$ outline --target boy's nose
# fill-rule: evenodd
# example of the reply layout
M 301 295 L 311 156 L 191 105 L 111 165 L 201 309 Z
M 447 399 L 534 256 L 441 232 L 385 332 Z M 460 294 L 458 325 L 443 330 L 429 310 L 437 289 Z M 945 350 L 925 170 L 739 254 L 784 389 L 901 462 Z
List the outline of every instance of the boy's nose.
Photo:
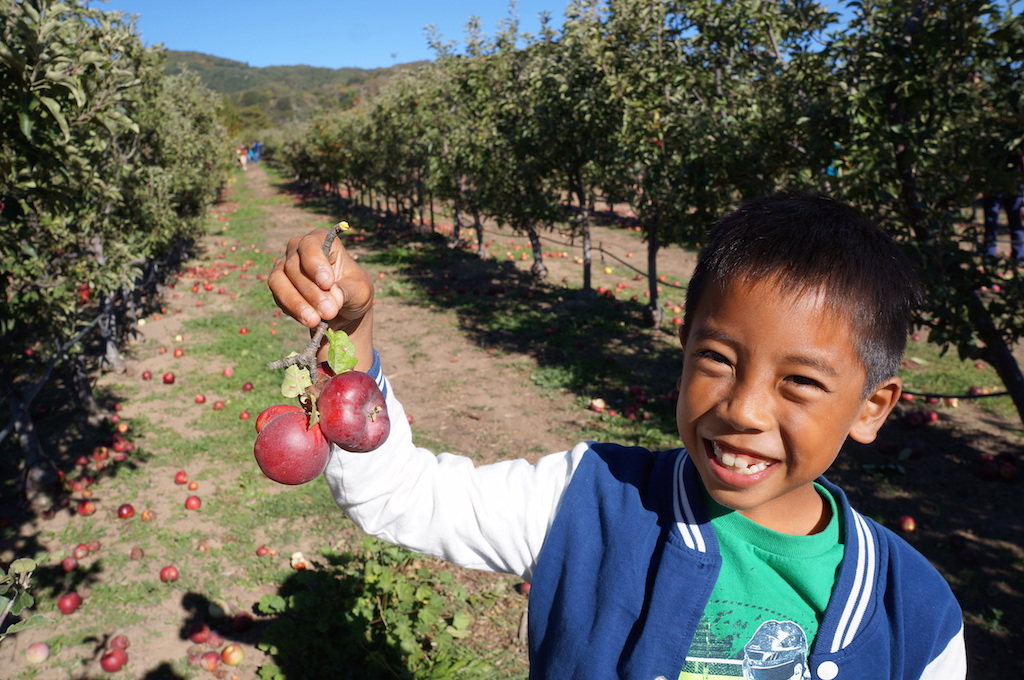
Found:
M 719 404 L 719 417 L 726 422 L 738 432 L 761 431 L 769 429 L 771 425 L 770 402 L 769 396 L 755 385 L 744 382 L 737 382 L 732 390 Z

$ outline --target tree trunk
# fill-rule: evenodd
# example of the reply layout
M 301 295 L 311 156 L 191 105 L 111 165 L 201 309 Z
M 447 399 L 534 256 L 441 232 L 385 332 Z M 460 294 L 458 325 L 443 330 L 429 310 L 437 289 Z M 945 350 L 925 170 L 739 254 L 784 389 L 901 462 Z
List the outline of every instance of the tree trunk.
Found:
M 1010 348 L 1003 339 L 981 299 L 975 294 L 969 298 L 968 311 L 979 337 L 985 345 L 983 356 L 987 362 L 993 366 L 1006 388 L 1014 404 L 1022 423 L 1024 423 L 1024 375 Z
M 646 221 L 645 227 L 648 239 L 647 262 L 649 274 L 649 302 L 643 313 L 644 324 L 648 327 L 656 327 L 661 324 L 663 317 L 663 311 L 659 303 L 657 268 L 657 255 L 660 247 L 659 220 L 659 213 L 657 208 L 653 208 L 650 215 Z
M 124 370 L 125 364 L 123 357 L 119 351 L 117 333 L 117 323 L 112 296 L 106 295 L 103 300 L 99 326 L 104 349 L 104 353 L 100 363 L 103 370 L 120 372 Z
M 473 225 L 477 239 L 477 253 L 479 258 L 486 259 L 486 252 L 484 244 L 484 232 L 483 227 L 477 207 L 474 200 L 470 196 L 470 208 L 473 219 Z
M 533 262 L 531 266 L 531 275 L 538 281 L 546 278 L 548 274 L 548 270 L 543 261 L 543 252 L 541 240 L 537 231 L 533 225 L 529 225 L 526 230 L 530 241 L 533 257 Z
M 592 287 L 592 242 L 591 225 L 593 202 L 586 197 L 581 177 L 577 176 L 574 182 L 573 190 L 576 195 L 580 208 L 579 218 L 581 227 L 583 256 L 583 283 L 582 292 L 587 295 Z
M 461 182 L 457 182 L 453 203 L 453 241 L 459 242 L 461 238 L 462 220 L 462 213 L 461 209 L 463 197 L 463 188 Z
M 24 465 L 20 478 L 20 485 L 23 501 L 33 509 L 42 510 L 53 506 L 56 499 L 58 477 L 53 463 L 44 453 L 34 428 L 34 424 L 28 412 L 30 404 L 22 401 L 20 394 L 10 393 L 8 397 L 12 413 L 17 413 L 14 430 L 24 457 Z
M 106 415 L 97 402 L 92 386 L 82 355 L 68 356 L 67 365 L 67 374 L 70 379 L 79 404 L 87 419 L 88 424 L 93 427 L 97 427 L 103 423 Z

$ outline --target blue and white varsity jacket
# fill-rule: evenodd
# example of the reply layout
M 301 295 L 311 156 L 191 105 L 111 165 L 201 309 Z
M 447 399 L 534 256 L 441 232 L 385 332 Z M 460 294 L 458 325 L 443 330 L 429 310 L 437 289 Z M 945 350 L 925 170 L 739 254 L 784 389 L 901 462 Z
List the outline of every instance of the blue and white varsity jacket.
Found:
M 416 448 L 403 408 L 380 371 L 379 359 L 370 372 L 386 394 L 392 429 L 387 441 L 372 454 L 350 453 L 334 447 L 324 476 L 337 503 L 365 532 L 415 551 L 436 556 L 461 566 L 517 574 L 532 583 L 529 608 L 531 677 L 556 680 L 677 679 L 721 566 L 717 540 L 707 516 L 697 472 L 683 449 L 655 453 L 644 449 L 582 442 L 571 450 L 542 457 L 535 464 L 520 458 L 477 467 L 470 458 Z M 822 479 L 843 514 L 845 550 L 833 594 L 810 653 L 810 678 L 817 680 L 964 680 L 967 671 L 960 609 L 946 582 L 920 554 L 891 532 L 854 511 L 839 488 Z
M 538 558 L 530 599 L 531 678 L 677 678 L 721 566 L 717 540 L 706 513 L 697 471 L 684 450 L 661 452 L 599 444 L 580 460 Z M 898 536 L 852 509 L 841 489 L 822 479 L 818 480 L 834 495 L 844 517 L 845 552 L 831 599 L 810 654 L 810 677 L 826 680 L 965 678 L 966 672 L 961 611 L 947 583 L 925 559 Z

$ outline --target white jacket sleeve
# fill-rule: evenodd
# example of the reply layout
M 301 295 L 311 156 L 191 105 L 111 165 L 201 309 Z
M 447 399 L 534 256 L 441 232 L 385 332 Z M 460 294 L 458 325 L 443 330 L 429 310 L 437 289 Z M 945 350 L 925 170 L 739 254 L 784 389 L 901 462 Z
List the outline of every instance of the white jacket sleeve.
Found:
M 925 669 L 920 680 L 961 680 L 967 677 L 967 662 L 963 626 L 959 632 L 949 643 L 940 655 L 933 660 Z
M 569 481 L 588 445 L 580 444 L 572 450 L 546 456 L 534 464 L 520 458 L 477 467 L 470 458 L 444 453 L 439 455 L 415 446 L 404 410 L 385 381 L 391 433 L 383 445 L 370 453 L 352 453 L 334 447 L 324 476 L 338 505 L 364 532 L 416 552 L 432 555 L 464 567 L 511 573 L 530 580 L 541 547 Z

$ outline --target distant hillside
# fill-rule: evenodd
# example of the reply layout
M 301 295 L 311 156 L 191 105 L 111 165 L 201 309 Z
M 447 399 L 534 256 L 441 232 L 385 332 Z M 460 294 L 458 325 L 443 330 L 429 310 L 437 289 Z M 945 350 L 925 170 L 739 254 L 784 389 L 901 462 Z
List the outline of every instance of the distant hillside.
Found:
M 198 74 L 207 88 L 225 95 L 226 102 L 247 120 L 242 127 L 261 127 L 251 119 L 258 118 L 257 111 L 265 115 L 268 125 L 279 125 L 304 115 L 321 105 L 347 108 L 360 98 L 373 93 L 397 71 L 420 66 L 427 62 L 417 62 L 376 69 L 343 68 L 335 69 L 300 65 L 288 66 L 252 67 L 245 63 L 196 52 L 167 50 L 165 72 L 175 74 L 187 69 Z

